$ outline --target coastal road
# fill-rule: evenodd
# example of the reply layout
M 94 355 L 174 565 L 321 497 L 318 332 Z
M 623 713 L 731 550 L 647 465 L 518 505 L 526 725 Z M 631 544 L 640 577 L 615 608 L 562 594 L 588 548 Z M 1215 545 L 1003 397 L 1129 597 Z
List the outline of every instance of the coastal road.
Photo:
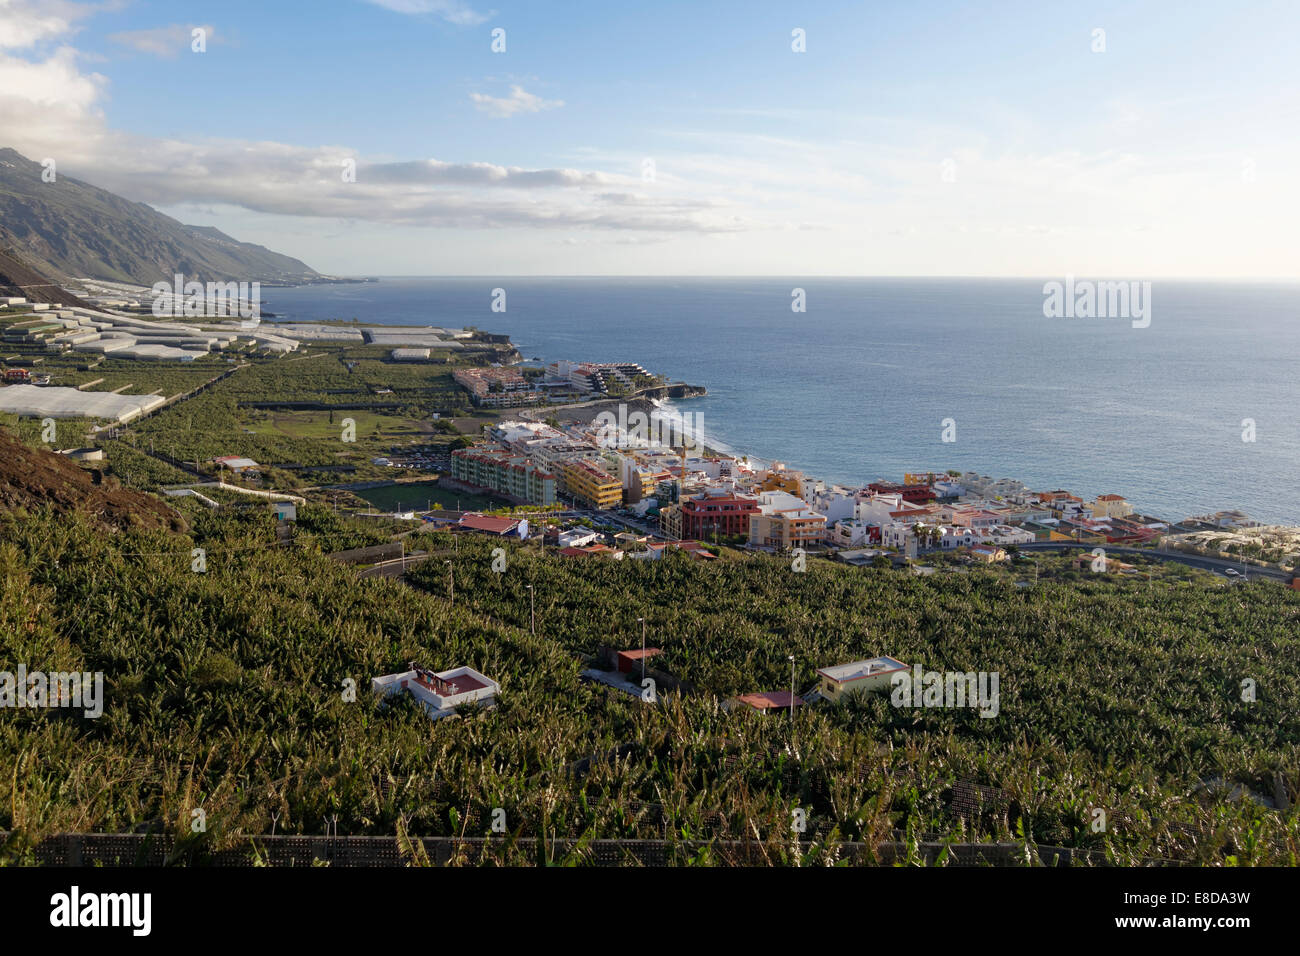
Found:
M 1204 570 L 1221 574 L 1229 569 L 1235 570 L 1244 577 L 1262 577 L 1286 583 L 1290 580 L 1290 573 L 1271 568 L 1247 565 L 1244 574 L 1241 562 L 1179 552 L 1136 547 L 1108 546 L 1070 542 L 1035 542 L 1017 546 L 1021 552 L 1048 551 L 1065 548 L 1075 548 L 1090 551 L 1097 547 L 1104 547 L 1106 554 L 1146 557 L 1162 561 L 1169 561 Z

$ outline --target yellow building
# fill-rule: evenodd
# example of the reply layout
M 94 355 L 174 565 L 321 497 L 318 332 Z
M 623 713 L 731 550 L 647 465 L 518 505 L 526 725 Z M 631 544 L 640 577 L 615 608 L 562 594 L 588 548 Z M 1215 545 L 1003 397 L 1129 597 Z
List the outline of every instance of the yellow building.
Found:
M 598 510 L 607 510 L 619 506 L 622 500 L 622 486 L 620 480 L 586 460 L 576 459 L 564 463 L 562 472 L 567 490 L 570 495 Z
M 1134 509 L 1122 496 L 1113 494 L 1100 495 L 1091 505 L 1093 518 L 1100 520 L 1126 517 L 1134 513 Z
M 628 504 L 633 504 L 649 498 L 654 497 L 658 480 L 657 473 L 646 468 L 640 467 L 631 471 L 628 477 L 628 486 L 626 490 L 626 500 Z
M 790 473 L 773 471 L 769 473 L 760 485 L 754 490 L 758 492 L 773 491 L 783 491 L 798 497 L 802 492 L 800 481 L 796 475 Z

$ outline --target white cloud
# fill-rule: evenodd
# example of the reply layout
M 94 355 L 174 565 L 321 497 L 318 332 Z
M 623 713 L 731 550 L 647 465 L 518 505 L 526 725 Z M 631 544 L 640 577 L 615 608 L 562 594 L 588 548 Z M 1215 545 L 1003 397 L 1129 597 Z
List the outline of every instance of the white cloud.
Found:
M 346 147 L 221 140 L 195 143 L 144 137 L 109 129 L 99 105 L 107 84 L 102 75 L 80 72 L 76 50 L 62 45 L 52 53 L 27 59 L 0 52 L 0 126 L 5 144 L 34 159 L 56 158 L 61 174 L 83 179 L 131 199 L 159 206 L 218 204 L 273 215 L 367 221 L 379 224 L 481 228 L 516 227 L 550 229 L 565 227 L 674 233 L 736 230 L 736 215 L 720 215 L 717 203 L 703 203 L 670 194 L 633 204 L 622 197 L 638 184 L 632 176 L 570 168 L 528 168 L 483 162 L 451 163 L 434 159 L 402 162 L 374 162 Z M 173 27 L 116 35 L 117 41 L 160 56 L 188 48 L 190 27 Z M 70 14 L 58 26 L 27 26 L 28 47 L 72 30 Z M 542 109 L 557 106 L 514 87 L 508 110 Z M 345 182 L 341 172 L 344 159 L 356 163 L 356 182 Z M 6 13 L 19 9 L 9 0 L 0 0 Z M 27 8 L 25 23 L 36 15 Z
M 72 3 L 67 0 L 0 0 L 0 48 L 19 49 L 30 47 L 45 40 L 64 36 L 74 31 L 75 21 L 94 12 L 94 8 L 87 5 Z
M 534 113 L 563 106 L 563 100 L 547 100 L 526 91 L 519 85 L 512 85 L 510 95 L 506 97 L 493 97 L 486 94 L 471 92 L 470 97 L 476 108 L 495 118 L 508 118 L 521 113 Z
M 557 168 L 528 169 L 483 163 L 454 164 L 440 161 L 368 163 L 349 149 L 329 147 L 297 147 L 265 142 L 220 141 L 206 144 L 118 139 L 112 155 L 99 157 L 82 178 L 132 199 L 160 206 L 200 203 L 231 205 L 257 212 L 288 216 L 334 218 L 400 225 L 476 228 L 515 226 L 549 229 L 558 227 L 669 232 L 728 232 L 738 228 L 733 210 L 723 213 L 722 204 L 675 196 L 629 201 L 625 191 L 634 185 L 633 179 L 599 172 Z M 344 160 L 356 163 L 356 181 L 343 181 Z M 79 175 L 78 168 L 68 167 L 69 175 Z
M 416 14 L 432 14 L 454 25 L 476 25 L 486 21 L 490 15 L 479 13 L 468 6 L 455 0 L 366 0 L 372 4 L 399 13 L 411 15 Z
M 130 47 L 138 51 L 163 58 L 172 59 L 183 53 L 190 53 L 194 28 L 205 30 L 205 39 L 207 43 L 217 43 L 215 27 L 208 25 L 193 25 L 173 24 L 168 26 L 144 30 L 126 31 L 110 34 L 107 39 L 113 42 Z

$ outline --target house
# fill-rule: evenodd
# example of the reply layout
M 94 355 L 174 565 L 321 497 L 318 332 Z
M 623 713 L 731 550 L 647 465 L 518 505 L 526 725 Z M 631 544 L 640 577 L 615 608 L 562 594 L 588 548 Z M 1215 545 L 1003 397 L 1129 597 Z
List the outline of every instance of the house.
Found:
M 835 523 L 828 533 L 828 542 L 833 546 L 844 548 L 853 548 L 880 542 L 881 538 L 881 530 L 879 526 L 856 520 L 844 519 Z
M 277 521 L 296 521 L 296 505 L 291 502 L 273 502 L 270 506 L 270 510 L 275 516 Z
M 631 559 L 636 560 L 659 560 L 670 546 L 667 542 L 660 542 L 648 541 L 644 551 L 626 552 Z
M 735 706 L 744 705 L 765 714 L 774 712 L 789 711 L 794 707 L 805 706 L 805 701 L 788 691 L 752 693 L 738 696 L 735 700 Z
M 708 550 L 702 542 L 689 540 L 685 541 L 676 542 L 676 546 L 679 550 L 688 554 L 694 559 L 698 560 L 707 561 L 716 560 L 717 556 Z
M 435 720 L 453 714 L 456 707 L 471 703 L 487 706 L 493 705 L 500 688 L 496 682 L 470 667 L 465 666 L 434 673 L 411 661 L 408 670 L 372 679 L 372 690 L 384 697 L 408 692 Z
M 577 528 L 561 532 L 557 535 L 557 545 L 562 548 L 580 548 L 599 541 L 603 537 L 600 533 L 583 528 Z
M 908 665 L 890 657 L 880 657 L 819 669 L 817 673 L 821 679 L 819 690 L 822 696 L 831 701 L 839 701 L 848 694 L 885 692 L 890 688 L 893 674 L 908 670 Z
M 1099 495 L 1091 506 L 1094 519 L 1104 520 L 1106 519 L 1123 518 L 1133 514 L 1134 509 L 1122 496 L 1114 494 Z
M 249 458 L 237 456 L 226 456 L 213 459 L 212 463 L 220 469 L 227 469 L 236 475 L 245 475 L 252 476 L 260 473 L 260 465 L 255 461 Z
M 28 370 L 24 368 L 9 368 L 4 371 L 4 380 L 6 384 L 19 383 L 28 383 L 30 376 Z
M 984 563 L 994 563 L 1008 560 L 1008 554 L 1004 549 L 990 545 L 974 545 L 969 550 L 969 554 L 974 560 Z

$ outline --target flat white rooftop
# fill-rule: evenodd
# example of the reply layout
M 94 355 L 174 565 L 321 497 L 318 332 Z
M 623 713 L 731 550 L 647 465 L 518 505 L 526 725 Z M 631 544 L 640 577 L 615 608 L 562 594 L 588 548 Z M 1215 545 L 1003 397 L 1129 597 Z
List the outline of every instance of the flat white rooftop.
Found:
M 818 673 L 834 681 L 841 683 L 907 669 L 907 665 L 891 657 L 884 656 L 820 669 Z

